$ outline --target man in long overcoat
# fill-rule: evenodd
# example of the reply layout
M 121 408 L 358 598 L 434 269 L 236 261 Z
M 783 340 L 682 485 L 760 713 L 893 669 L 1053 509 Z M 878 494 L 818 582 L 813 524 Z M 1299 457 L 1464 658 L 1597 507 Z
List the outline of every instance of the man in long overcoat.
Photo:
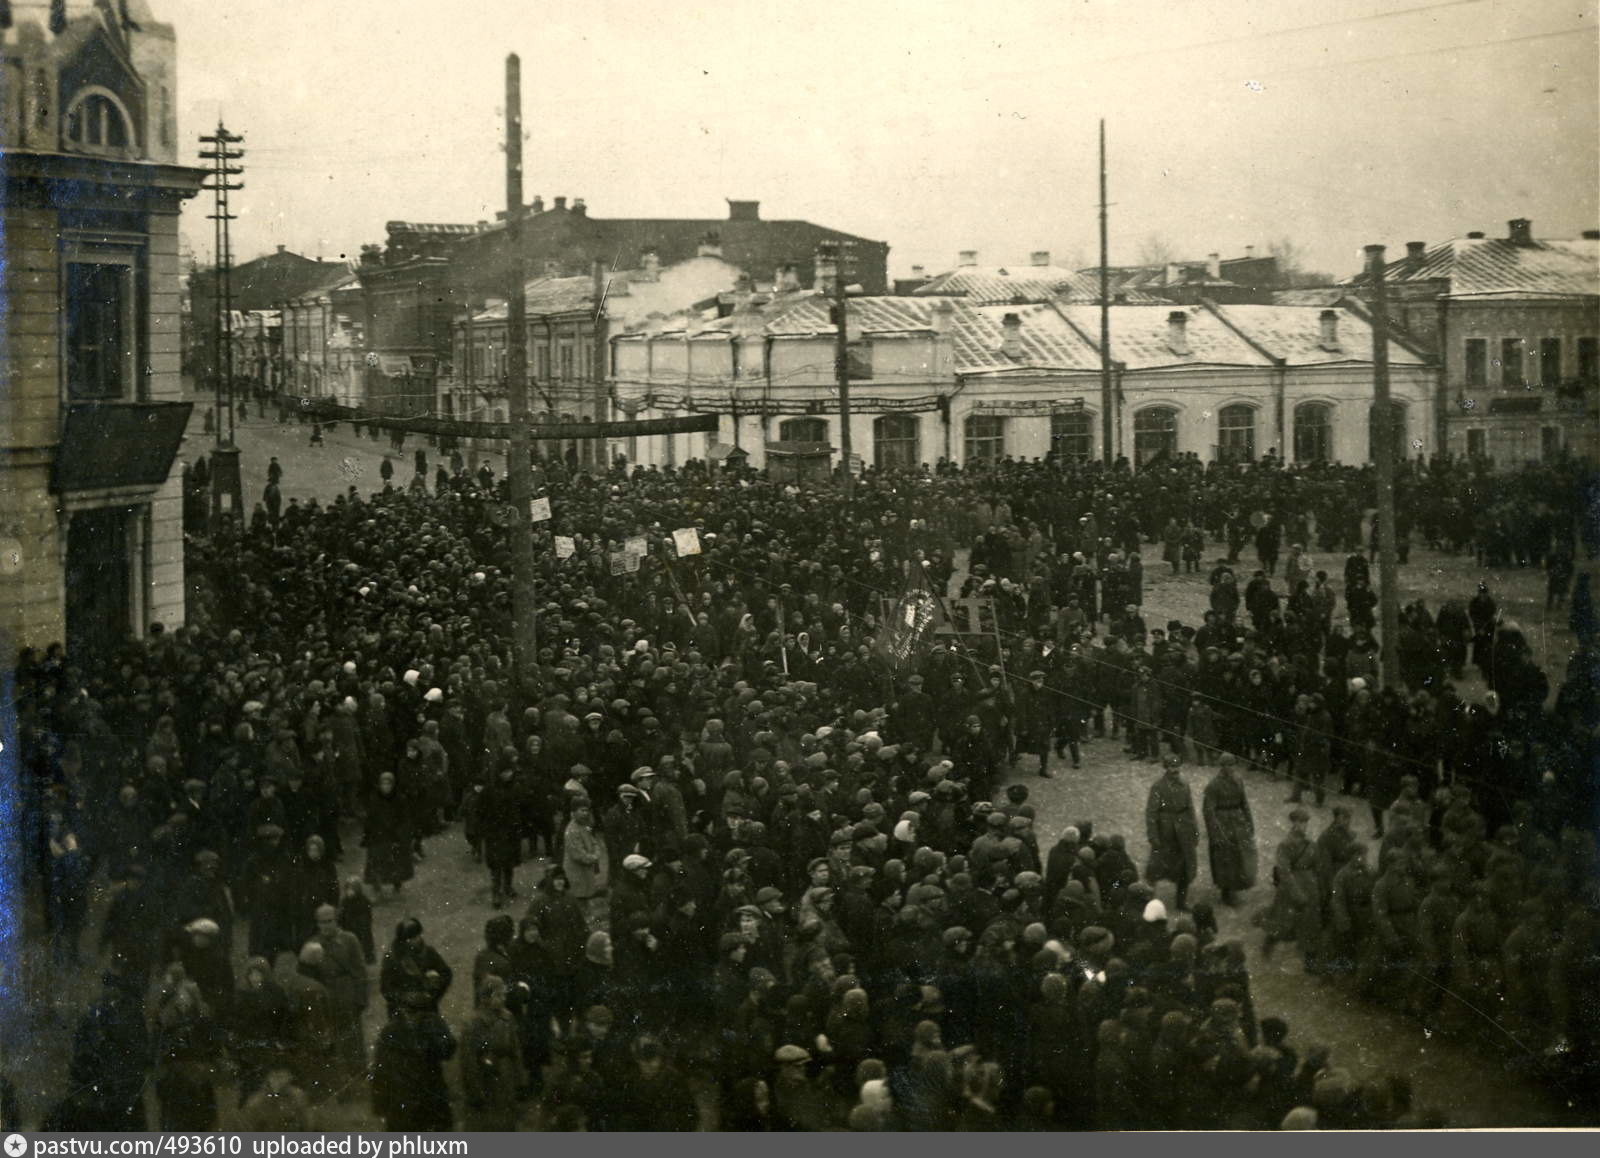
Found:
M 1236 756 L 1224 754 L 1218 771 L 1203 790 L 1202 809 L 1207 835 L 1211 876 L 1225 905 L 1234 905 L 1238 891 L 1253 887 L 1257 879 L 1257 853 L 1253 817 L 1245 788 L 1236 771 Z
M 1186 908 L 1187 889 L 1195 874 L 1197 863 L 1198 825 L 1191 790 L 1179 775 L 1181 762 L 1177 756 L 1167 756 L 1163 776 L 1152 785 L 1147 799 L 1146 822 L 1150 853 L 1145 875 L 1148 881 L 1171 880 L 1176 884 L 1176 905 L 1179 910 Z
M 1316 972 L 1322 916 L 1322 887 L 1318 869 L 1317 847 L 1308 835 L 1309 813 L 1300 807 L 1290 813 L 1291 832 L 1280 844 L 1274 862 L 1275 898 L 1267 917 L 1267 930 L 1263 951 L 1268 954 L 1279 940 L 1298 940 L 1309 972 Z

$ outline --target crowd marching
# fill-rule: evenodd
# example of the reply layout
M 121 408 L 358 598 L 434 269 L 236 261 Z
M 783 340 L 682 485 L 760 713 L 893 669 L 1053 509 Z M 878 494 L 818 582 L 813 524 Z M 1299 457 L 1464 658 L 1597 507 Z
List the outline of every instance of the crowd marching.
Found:
M 276 472 L 253 518 L 190 542 L 191 620 L 92 665 L 57 648 L 21 656 L 17 676 L 28 865 L 60 967 L 103 969 L 103 990 L 76 1027 L 68 1090 L 37 1114 L 57 1128 L 145 1129 L 148 1083 L 164 1130 L 214 1129 L 226 1089 L 247 1129 L 303 1128 L 319 1104 L 362 1098 L 390 1129 L 726 1129 L 1358 1128 L 1439 1124 L 1400 1074 L 1357 1073 L 1254 1008 L 1243 943 L 1218 935 L 1217 906 L 1259 905 L 1263 948 L 1294 942 L 1309 974 L 1443 1028 L 1465 1008 L 1489 1018 L 1513 1053 L 1577 1088 L 1600 1089 L 1600 877 L 1595 836 L 1600 637 L 1582 561 L 1596 558 L 1593 479 L 1565 466 L 1502 474 L 1447 460 L 1404 467 L 1396 530 L 1402 543 L 1476 553 L 1487 567 L 1542 567 L 1577 639 L 1555 687 L 1487 587 L 1403 609 L 1397 681 L 1379 679 L 1369 470 L 1164 462 L 1135 471 L 1021 462 L 862 477 L 847 508 L 832 484 L 782 485 L 752 471 L 617 469 L 594 477 L 558 460 L 541 465 L 538 657 L 517 668 L 504 482 L 455 458 L 430 480 L 421 450 L 412 484 L 283 507 Z M 1042 844 L 1029 782 L 1097 775 L 1095 752 L 1118 747 L 1152 764 L 1142 866 L 1123 833 L 1085 816 Z M 453 967 L 427 940 L 431 915 L 471 900 L 409 889 L 419 856 L 473 856 L 489 880 L 482 949 Z M 937 596 L 979 600 L 980 630 L 932 637 L 905 666 L 885 661 L 886 616 L 918 573 Z M 1336 802 L 1323 832 L 1296 806 L 1282 846 L 1259 852 L 1244 768 L 1280 777 L 1291 801 Z M 1145 622 L 1144 569 L 1154 565 L 1210 586 L 1203 623 Z M 448 1025 L 439 1002 L 452 985 L 471 987 L 471 1020 Z M 104 875 L 112 898 L 91 922 L 89 881 Z M 699 554 L 675 550 L 678 528 L 698 529 Z M 1459 693 L 1470 670 L 1489 687 L 1481 702 Z M 386 1016 L 369 1044 L 362 1018 L 379 1001 Z

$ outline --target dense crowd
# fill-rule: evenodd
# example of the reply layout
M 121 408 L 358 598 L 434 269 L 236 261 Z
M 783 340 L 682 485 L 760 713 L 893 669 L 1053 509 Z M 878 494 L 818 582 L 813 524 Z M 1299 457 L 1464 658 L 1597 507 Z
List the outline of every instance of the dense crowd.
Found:
M 1403 614 L 1399 682 L 1381 684 L 1363 512 L 1372 505 L 1368 470 L 1214 467 L 1187 458 L 1134 472 L 1034 463 L 863 477 L 847 510 L 831 485 L 779 484 L 753 472 L 540 468 L 554 518 L 540 525 L 538 656 L 514 665 L 504 487 L 457 456 L 430 479 L 419 449 L 410 486 L 285 507 L 269 493 L 250 521 L 191 542 L 191 622 L 92 666 L 57 650 L 21 656 L 18 678 L 26 848 L 60 966 L 101 961 L 105 988 L 76 1028 L 70 1089 L 45 1119 L 63 1128 L 145 1128 L 144 1085 L 153 1079 L 162 1129 L 214 1128 L 225 1063 L 249 1129 L 303 1128 L 308 1105 L 365 1096 L 388 1127 L 651 1129 L 1349 1128 L 1432 1124 L 1402 1075 L 1355 1074 L 1253 1007 L 1243 945 L 1218 936 L 1215 906 L 1265 888 L 1264 946 L 1296 941 L 1307 970 L 1436 1024 L 1469 1004 L 1553 1072 L 1593 1077 L 1597 1056 L 1596 794 L 1597 636 L 1586 577 L 1569 594 L 1577 649 L 1556 692 L 1488 591 Z M 1505 566 L 1545 566 L 1553 605 L 1597 547 L 1580 515 L 1587 479 L 1562 466 L 1505 475 L 1441 461 L 1405 469 L 1396 532 Z M 1131 859 L 1124 835 L 1084 817 L 1041 848 L 1027 783 L 1116 744 L 1163 767 L 1148 790 L 1146 864 Z M 408 892 L 417 860 L 464 838 L 490 881 L 483 949 L 453 969 L 427 941 L 425 922 L 447 899 Z M 979 632 L 940 639 L 913 667 L 895 671 L 874 645 L 913 567 L 944 597 L 980 600 Z M 1346 794 L 1314 838 L 1303 810 L 1262 872 L 1243 765 L 1283 777 L 1295 800 Z M 1142 569 L 1157 557 L 1175 572 L 1207 570 L 1211 607 L 1201 624 L 1145 624 Z M 93 877 L 114 885 L 95 953 L 80 948 Z M 452 1029 L 438 1008 L 453 983 L 471 986 L 473 1017 Z M 1484 703 L 1466 702 L 1455 686 L 1472 665 L 1492 689 Z M 671 532 L 698 527 L 702 553 L 679 557 Z M 375 1000 L 387 1015 L 369 1050 L 361 1019 Z M 414 915 L 375 931 L 374 900 Z M 1309 551 L 1348 556 L 1335 575 L 1311 568 Z M 1203 837 L 1214 894 L 1194 896 Z

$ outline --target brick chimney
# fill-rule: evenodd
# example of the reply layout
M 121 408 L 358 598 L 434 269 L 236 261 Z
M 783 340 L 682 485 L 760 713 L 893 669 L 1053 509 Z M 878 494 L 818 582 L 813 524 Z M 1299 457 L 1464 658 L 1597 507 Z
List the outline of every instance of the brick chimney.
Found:
M 1477 240 L 1484 239 L 1486 235 L 1483 231 L 1469 231 L 1466 235 L 1466 239 Z
M 1164 285 L 1174 285 L 1181 284 L 1184 280 L 1183 271 L 1178 263 L 1169 262 L 1165 267 Z
M 1021 361 L 1023 354 L 1021 331 L 1022 322 L 1019 313 L 1007 312 L 1002 319 L 1002 337 L 1001 352 L 1003 356 L 1013 361 Z
M 941 298 L 935 303 L 931 315 L 931 324 L 933 331 L 937 334 L 947 334 L 951 326 L 955 307 L 949 299 Z
M 832 292 L 837 275 L 837 260 L 835 251 L 829 246 L 819 246 L 814 253 L 813 289 L 824 292 Z
M 1174 310 L 1168 314 L 1168 336 L 1167 340 L 1170 351 L 1175 355 L 1187 356 L 1191 353 L 1187 337 L 1187 329 L 1188 313 L 1182 310 Z
M 586 206 L 585 201 L 581 198 L 575 198 L 571 207 L 571 212 L 575 215 L 581 217 L 586 217 Z
M 1533 246 L 1534 242 L 1532 234 L 1532 223 L 1529 218 L 1511 219 L 1508 223 L 1508 239 L 1512 244 L 1523 247 Z
M 542 196 L 535 196 L 529 206 L 530 213 L 535 214 L 543 213 L 545 210 L 545 203 Z
M 567 206 L 567 196 L 558 196 L 553 198 L 553 210 L 565 210 Z
M 1244 255 L 1247 260 L 1254 257 L 1255 245 L 1246 245 L 1244 248 Z
M 1051 263 L 1051 255 L 1049 251 L 1033 251 L 1030 256 L 1030 264 L 1034 267 L 1048 267 Z
M 1328 351 L 1337 351 L 1341 349 L 1338 336 L 1339 318 L 1338 311 L 1331 309 L 1326 309 L 1320 312 L 1320 347 Z
M 1425 261 L 1426 241 L 1408 241 L 1406 245 L 1407 251 L 1405 267 L 1406 272 L 1415 272 L 1421 268 Z
M 921 265 L 912 265 L 911 270 L 913 278 L 920 280 L 926 280 L 925 266 Z
M 977 265 L 978 253 L 976 250 L 964 250 L 959 252 L 958 259 L 958 266 L 963 267 L 974 267 Z
M 1216 253 L 1210 253 L 1207 258 L 1207 275 L 1210 280 L 1221 280 L 1221 263 L 1220 254 Z
M 1582 230 L 1582 238 L 1585 240 L 1600 240 L 1600 230 L 1594 229 Z
M 759 221 L 759 201 L 749 200 L 736 200 L 728 199 L 729 221 Z

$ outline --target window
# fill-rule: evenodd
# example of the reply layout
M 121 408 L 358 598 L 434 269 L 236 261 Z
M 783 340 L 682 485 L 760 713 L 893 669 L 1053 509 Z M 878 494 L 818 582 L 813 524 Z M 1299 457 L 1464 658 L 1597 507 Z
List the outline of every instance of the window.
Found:
M 1525 386 L 1523 338 L 1503 338 L 1501 342 L 1501 368 L 1502 386 L 1508 388 Z
M 1578 354 L 1577 377 L 1585 383 L 1593 383 L 1600 375 L 1600 349 L 1597 349 L 1597 338 L 1592 335 L 1578 338 Z
M 966 417 L 964 425 L 965 439 L 965 463 L 970 464 L 999 462 L 1005 455 L 1006 419 L 999 415 L 971 414 Z
M 1468 338 L 1465 342 L 1465 386 L 1485 386 L 1487 382 L 1487 340 L 1482 338 Z
M 1142 466 L 1162 457 L 1175 457 L 1178 452 L 1177 427 L 1177 411 L 1167 407 L 1152 407 L 1136 412 L 1134 419 L 1135 466 Z
M 880 470 L 913 469 L 921 464 L 919 439 L 920 421 L 915 415 L 885 415 L 874 420 L 874 462 Z
M 68 110 L 66 135 L 70 143 L 80 149 L 93 152 L 123 152 L 130 147 L 132 136 L 125 112 L 109 94 L 90 93 L 77 99 Z
M 550 354 L 548 346 L 540 345 L 536 351 L 537 372 L 536 376 L 541 381 L 548 381 L 550 377 Z
M 1095 455 L 1094 417 L 1085 410 L 1055 412 L 1051 416 L 1051 450 L 1059 462 L 1080 463 L 1091 461 Z
M 1538 369 L 1541 385 L 1552 386 L 1558 385 L 1561 380 L 1561 338 L 1545 338 L 1540 340 Z
M 1560 458 L 1562 453 L 1562 432 L 1559 427 L 1551 426 L 1546 426 L 1541 429 L 1541 453 L 1544 460 L 1551 460 Z
M 98 262 L 68 262 L 66 269 L 65 316 L 68 396 L 74 400 L 120 399 L 127 395 L 133 378 L 132 269 L 127 265 Z
M 1476 458 L 1485 457 L 1487 452 L 1486 439 L 1486 430 L 1481 428 L 1467 429 L 1467 453 L 1469 457 Z
M 1393 461 L 1397 463 L 1405 461 L 1408 456 L 1407 431 L 1407 409 L 1404 402 L 1391 400 L 1390 407 L 1392 426 L 1391 432 L 1393 451 Z M 1376 449 L 1379 445 L 1379 409 L 1374 404 L 1369 410 L 1369 461 L 1375 461 Z
M 847 342 L 846 353 L 846 366 L 848 377 L 851 381 L 873 379 L 873 369 L 872 346 L 869 340 Z
M 828 441 L 828 425 L 826 420 L 821 418 L 790 418 L 779 424 L 779 440 L 786 441 L 823 443 Z
M 1218 461 L 1226 463 L 1251 462 L 1255 455 L 1255 430 L 1256 412 L 1254 407 L 1243 404 L 1233 404 L 1222 409 L 1218 416 Z
M 570 344 L 564 343 L 559 350 L 560 362 L 560 378 L 564 381 L 570 381 L 574 376 L 574 352 Z
M 1326 462 L 1332 460 L 1332 406 L 1326 403 L 1308 402 L 1297 406 L 1294 412 L 1294 457 L 1296 462 Z

